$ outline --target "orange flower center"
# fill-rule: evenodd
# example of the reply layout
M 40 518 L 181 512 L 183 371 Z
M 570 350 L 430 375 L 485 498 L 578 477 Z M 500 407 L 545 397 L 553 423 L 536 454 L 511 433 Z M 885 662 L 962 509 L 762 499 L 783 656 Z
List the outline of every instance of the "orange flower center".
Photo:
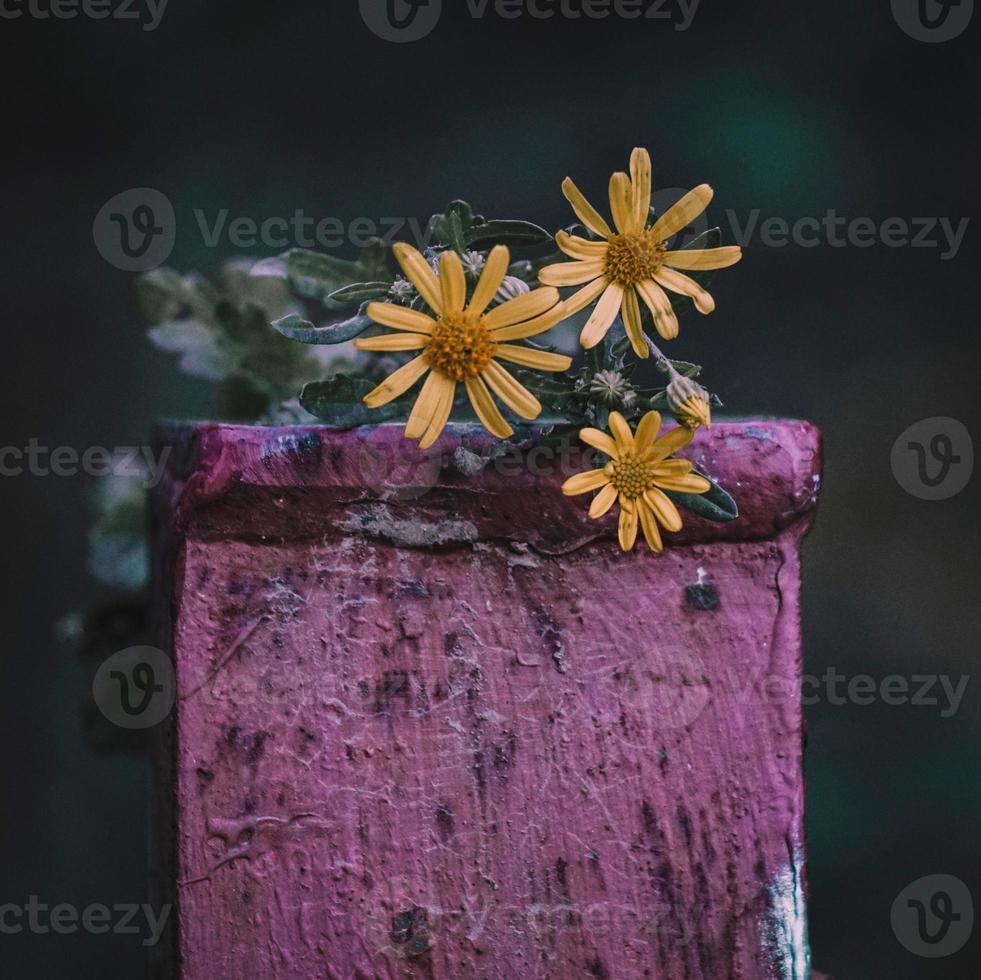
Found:
M 430 367 L 459 382 L 473 379 L 483 372 L 491 360 L 494 346 L 482 318 L 469 317 L 465 314 L 440 318 L 435 324 L 424 352 Z
M 663 264 L 663 256 L 666 250 L 665 244 L 654 240 L 648 231 L 639 234 L 615 235 L 609 241 L 605 259 L 605 275 L 612 282 L 622 286 L 627 286 L 650 279 L 655 271 Z
M 619 495 L 631 500 L 638 498 L 647 490 L 655 487 L 654 470 L 656 465 L 652 462 L 643 460 L 635 453 L 628 453 L 613 461 L 606 467 L 606 472 Z

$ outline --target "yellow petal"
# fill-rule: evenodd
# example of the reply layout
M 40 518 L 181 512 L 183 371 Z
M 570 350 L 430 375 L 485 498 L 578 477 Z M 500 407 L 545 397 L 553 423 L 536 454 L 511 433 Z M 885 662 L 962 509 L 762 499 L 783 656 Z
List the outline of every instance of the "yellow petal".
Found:
M 612 458 L 617 458 L 619 454 L 617 448 L 616 444 L 612 437 L 599 429 L 587 427 L 579 431 L 579 438 L 588 445 L 604 453 Z
M 424 334 L 431 334 L 435 322 L 433 318 L 419 311 L 396 305 L 377 302 L 370 302 L 366 309 L 367 316 L 378 324 L 398 329 Z
M 494 349 L 492 356 L 507 361 L 535 369 L 554 372 L 567 370 L 571 366 L 572 358 L 567 356 L 544 351 L 540 351 L 527 347 L 508 344 L 498 344 Z
M 556 236 L 556 241 L 561 251 L 573 258 L 584 260 L 592 260 L 604 258 L 610 245 L 605 241 L 591 241 L 577 236 L 571 235 L 564 231 L 559 231 Z
M 668 240 L 676 233 L 687 226 L 696 218 L 703 213 L 712 199 L 714 192 L 708 184 L 703 184 L 689 192 L 656 221 L 651 230 L 651 235 L 656 241 L 661 242 Z
M 603 469 L 595 469 L 574 476 L 565 481 L 562 487 L 563 494 L 570 496 L 578 495 L 598 489 L 608 484 L 609 480 Z
M 365 338 L 359 338 L 354 341 L 354 345 L 357 349 L 381 351 L 403 351 L 423 348 L 429 342 L 425 336 L 419 334 L 405 333 L 397 333 Z
M 549 330 L 569 315 L 564 304 L 560 302 L 545 314 L 525 322 L 506 327 L 497 328 L 491 332 L 491 339 L 495 341 L 503 341 L 523 339 L 543 333 Z
M 648 219 L 651 199 L 651 173 L 652 169 L 650 155 L 646 149 L 638 147 L 632 151 L 630 163 L 633 219 L 637 231 L 641 231 L 646 227 Z
M 600 237 L 609 239 L 613 236 L 613 232 L 607 223 L 592 206 L 570 178 L 563 180 L 562 189 L 564 195 L 571 205 L 576 214 L 587 228 Z
M 633 288 L 627 288 L 624 292 L 621 310 L 624 322 L 625 330 L 635 354 L 642 359 L 650 358 L 650 350 L 644 336 L 639 305 L 636 292 Z
M 680 531 L 683 525 L 680 515 L 674 503 L 662 492 L 654 487 L 645 491 L 643 497 L 644 501 L 649 504 L 660 523 L 669 531 L 674 532 Z
M 691 442 L 694 435 L 693 430 L 680 426 L 667 433 L 654 444 L 652 451 L 654 460 L 658 461 L 667 457 L 685 447 Z
M 420 253 L 416 249 L 404 242 L 397 242 L 392 247 L 393 253 L 406 276 L 413 284 L 420 295 L 429 306 L 438 314 L 443 314 L 441 290 L 436 276 L 432 269 Z
M 411 439 L 417 439 L 424 435 L 428 428 L 435 412 L 439 406 L 441 392 L 445 390 L 446 383 L 452 383 L 449 378 L 435 371 L 431 371 L 423 385 L 410 413 L 404 432 L 405 437 Z
M 627 501 L 620 499 L 620 512 L 618 530 L 618 537 L 620 545 L 623 551 L 631 551 L 635 545 L 638 529 L 638 517 L 636 505 L 632 505 L 627 509 Z
M 366 395 L 362 401 L 370 408 L 376 408 L 385 405 L 407 391 L 430 367 L 424 355 L 420 355 L 394 372 L 378 386 Z
M 679 330 L 678 320 L 668 297 L 662 288 L 655 282 L 648 280 L 636 284 L 637 292 L 651 311 L 658 334 L 666 341 L 677 337 Z
M 663 266 L 653 274 L 654 279 L 663 286 L 677 293 L 691 297 L 697 310 L 705 315 L 715 311 L 715 302 L 712 296 L 688 276 Z
M 646 500 L 642 498 L 638 503 L 638 509 L 641 526 L 646 540 L 652 551 L 659 553 L 663 550 L 663 544 L 654 513 Z
M 627 421 L 621 413 L 615 411 L 610 413 L 609 418 L 609 428 L 615 440 L 619 453 L 623 454 L 634 450 L 635 446 L 634 436 Z
M 610 283 L 604 276 L 585 286 L 564 301 L 565 311 L 565 316 L 570 316 L 582 310 L 603 293 Z
M 467 309 L 470 314 L 477 315 L 482 314 L 493 299 L 500 287 L 507 272 L 510 260 L 509 248 L 502 245 L 497 245 L 489 253 L 479 280 Z
M 466 297 L 466 281 L 461 261 L 459 256 L 454 250 L 448 250 L 441 254 L 440 263 L 440 283 L 444 314 L 462 313 Z
M 544 314 L 559 302 L 559 292 L 553 287 L 547 286 L 536 289 L 507 301 L 484 315 L 483 320 L 485 326 L 491 330 L 516 324 Z
M 663 262 L 670 267 L 691 271 L 723 269 L 738 263 L 742 257 L 742 249 L 738 246 L 726 246 L 712 249 L 691 249 L 665 252 L 663 256 Z
M 618 313 L 622 302 L 623 288 L 612 282 L 606 288 L 580 335 L 580 342 L 584 348 L 589 349 L 597 345 L 606 335 Z
M 499 438 L 504 439 L 513 435 L 513 430 L 503 417 L 493 400 L 486 385 L 480 377 L 468 379 L 465 383 L 470 402 L 479 419 L 486 429 Z
M 594 498 L 590 506 L 588 514 L 590 518 L 597 519 L 606 514 L 616 500 L 618 495 L 615 486 L 611 483 L 607 483 Z
M 712 487 L 708 480 L 695 474 L 676 476 L 665 476 L 655 475 L 657 486 L 667 490 L 684 493 L 699 494 L 706 492 Z
M 637 426 L 635 438 L 638 453 L 644 453 L 651 449 L 659 432 L 661 424 L 661 415 L 656 411 L 649 411 L 642 418 Z
M 542 410 L 541 404 L 531 393 L 496 362 L 492 360 L 485 369 L 482 375 L 491 388 L 505 404 L 523 418 L 530 420 L 537 418 Z
M 659 480 L 663 478 L 668 479 L 686 475 L 691 472 L 693 465 L 690 460 L 677 458 L 675 459 L 665 459 L 657 462 L 654 468 L 654 478 Z
M 456 382 L 448 377 L 444 377 L 439 387 L 438 402 L 426 431 L 419 443 L 419 448 L 424 449 L 429 448 L 437 439 L 442 432 L 451 413 L 456 390 Z
M 611 210 L 616 228 L 622 234 L 629 234 L 637 231 L 633 220 L 634 216 L 632 208 L 632 191 L 629 178 L 626 173 L 618 172 L 611 176 L 609 186 L 609 195 Z
M 539 280 L 544 284 L 554 286 L 569 286 L 580 285 L 602 276 L 604 268 L 604 263 L 602 259 L 559 263 L 544 267 L 539 274 Z

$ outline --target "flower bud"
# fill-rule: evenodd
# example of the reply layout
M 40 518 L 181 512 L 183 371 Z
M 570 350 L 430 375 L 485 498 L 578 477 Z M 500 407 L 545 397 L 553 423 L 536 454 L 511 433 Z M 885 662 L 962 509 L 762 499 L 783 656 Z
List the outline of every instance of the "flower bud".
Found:
M 597 372 L 592 376 L 589 389 L 590 395 L 610 408 L 629 407 L 636 401 L 636 394 L 632 386 L 619 372 L 611 370 L 602 370 Z
M 666 394 L 668 407 L 675 416 L 679 423 L 691 429 L 695 429 L 701 425 L 711 430 L 711 410 L 708 392 L 693 380 L 679 375 L 674 377 L 668 386 Z
M 519 278 L 512 276 L 505 276 L 503 281 L 495 296 L 493 305 L 500 305 L 519 296 L 529 292 L 530 288 L 528 284 Z

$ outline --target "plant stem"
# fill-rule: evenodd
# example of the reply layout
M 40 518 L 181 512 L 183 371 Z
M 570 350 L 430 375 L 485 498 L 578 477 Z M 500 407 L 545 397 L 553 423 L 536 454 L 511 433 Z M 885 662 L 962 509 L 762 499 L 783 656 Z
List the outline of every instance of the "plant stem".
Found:
M 666 357 L 645 332 L 644 338 L 651 353 L 658 362 L 663 366 L 671 380 L 680 377 L 679 373 L 674 367 L 670 359 Z

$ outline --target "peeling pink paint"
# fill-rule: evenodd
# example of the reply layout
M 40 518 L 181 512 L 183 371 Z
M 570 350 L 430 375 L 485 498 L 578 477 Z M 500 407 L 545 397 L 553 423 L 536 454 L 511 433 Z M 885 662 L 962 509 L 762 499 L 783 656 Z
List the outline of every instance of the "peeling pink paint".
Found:
M 314 426 L 277 429 L 208 425 L 168 429 L 163 439 L 177 447 L 156 499 L 158 583 L 169 599 L 160 616 L 176 662 L 179 693 L 170 754 L 161 769 L 169 865 L 179 910 L 175 950 L 183 978 L 436 978 L 440 980 L 540 978 L 807 980 L 805 909 L 798 548 L 815 508 L 820 466 L 817 430 L 799 421 L 720 424 L 697 438 L 687 453 L 734 494 L 743 516 L 726 526 L 691 518 L 663 555 L 618 552 L 614 520 L 590 522 L 583 499 L 564 498 L 557 488 L 582 461 L 546 473 L 487 461 L 495 443 L 473 427 L 451 426 L 428 462 L 392 425 L 337 434 Z M 524 450 L 549 442 L 548 427 L 537 428 Z

